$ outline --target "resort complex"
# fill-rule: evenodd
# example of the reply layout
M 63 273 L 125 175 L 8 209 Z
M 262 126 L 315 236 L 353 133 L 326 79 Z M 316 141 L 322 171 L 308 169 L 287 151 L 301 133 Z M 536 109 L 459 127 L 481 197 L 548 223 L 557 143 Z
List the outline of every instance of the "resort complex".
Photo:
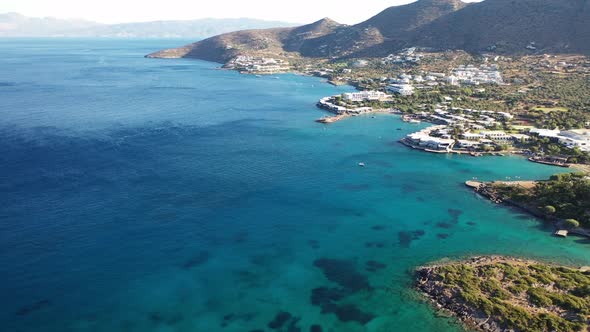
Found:
M 287 61 L 280 59 L 260 57 L 245 56 L 238 56 L 224 66 L 228 69 L 233 69 L 244 73 L 259 74 L 271 74 L 288 72 L 291 68 Z

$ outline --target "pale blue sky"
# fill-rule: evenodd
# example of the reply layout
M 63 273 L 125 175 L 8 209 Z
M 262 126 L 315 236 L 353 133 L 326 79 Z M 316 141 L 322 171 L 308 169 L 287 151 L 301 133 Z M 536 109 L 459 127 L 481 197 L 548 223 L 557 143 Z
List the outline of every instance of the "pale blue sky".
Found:
M 297 0 L 293 1 L 269 0 L 228 0 L 224 1 L 208 0 L 170 0 L 160 1 L 138 0 L 1 0 L 0 5 L 0 13 L 7 12 L 15 12 L 30 16 L 49 16 L 61 18 L 80 18 L 107 23 L 178 19 L 192 19 L 209 17 L 220 18 L 246 17 L 304 23 L 310 22 L 325 17 L 329 17 L 342 23 L 353 24 L 364 20 L 390 6 L 410 3 L 414 0 L 371 0 L 359 1 L 331 0 Z M 467 2 L 473 2 L 476 0 L 463 0 Z

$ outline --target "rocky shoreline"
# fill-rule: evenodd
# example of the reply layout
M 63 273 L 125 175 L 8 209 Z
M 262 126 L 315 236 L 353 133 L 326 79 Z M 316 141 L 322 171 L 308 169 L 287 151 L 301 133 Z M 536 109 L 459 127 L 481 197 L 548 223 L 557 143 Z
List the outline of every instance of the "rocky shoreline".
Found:
M 529 260 L 502 256 L 477 256 L 462 261 L 446 262 L 417 268 L 415 272 L 417 290 L 425 296 L 437 310 L 447 313 L 457 318 L 466 328 L 484 332 L 533 331 L 538 329 L 522 329 L 508 323 L 506 318 L 498 314 L 496 304 L 506 302 L 510 308 L 512 304 L 519 303 L 521 307 L 514 305 L 517 314 L 524 312 L 533 315 L 540 313 L 544 315 L 552 315 L 551 320 L 567 322 L 553 331 L 587 331 L 589 321 L 587 315 L 582 321 L 576 320 L 571 323 L 572 314 L 555 307 L 539 308 L 530 304 L 531 300 L 527 300 L 527 293 L 519 298 L 514 294 L 514 299 L 498 296 L 499 301 L 492 295 L 483 293 L 479 295 L 487 302 L 493 303 L 491 311 L 486 312 L 468 301 L 463 288 L 449 283 L 447 267 L 456 267 L 475 270 L 474 275 L 477 281 L 486 282 L 481 273 L 486 273 L 496 266 L 509 266 L 516 269 L 534 269 L 538 266 L 560 269 L 570 269 L 568 268 L 549 265 Z M 497 282 L 500 291 L 508 293 L 510 287 L 506 277 Z M 590 268 L 586 267 L 578 270 L 571 269 L 582 274 L 587 275 Z M 458 286 L 465 281 L 471 287 L 474 281 L 466 279 L 457 281 Z M 477 303 L 481 299 L 470 299 Z M 586 328 L 578 329 L 579 326 L 586 326 Z M 534 318 L 542 321 L 546 318 Z M 532 292 L 529 287 L 528 292 Z M 528 301 L 525 305 L 521 304 Z
M 445 312 L 457 318 L 466 327 L 486 332 L 500 332 L 505 331 L 493 319 L 492 321 L 481 312 L 469 306 L 464 302 L 454 293 L 442 287 L 440 283 L 436 281 L 436 274 L 437 268 L 442 265 L 434 265 L 430 266 L 419 267 L 416 271 L 417 282 L 416 286 L 419 291 L 428 298 L 437 310 Z M 490 262 L 494 261 L 492 257 L 474 257 L 469 260 L 470 263 Z

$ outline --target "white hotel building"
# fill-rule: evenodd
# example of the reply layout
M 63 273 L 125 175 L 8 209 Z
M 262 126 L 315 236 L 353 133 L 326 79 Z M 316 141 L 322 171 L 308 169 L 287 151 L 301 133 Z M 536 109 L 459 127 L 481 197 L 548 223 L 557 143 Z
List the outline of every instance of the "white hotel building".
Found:
M 387 91 L 399 94 L 403 96 L 409 96 L 413 94 L 414 92 L 414 88 L 412 85 L 408 84 L 392 84 L 388 86 L 387 87 Z
M 372 101 L 378 101 L 386 99 L 390 96 L 383 92 L 377 91 L 363 91 L 359 92 L 345 93 L 343 95 L 344 100 L 349 102 L 353 102 Z

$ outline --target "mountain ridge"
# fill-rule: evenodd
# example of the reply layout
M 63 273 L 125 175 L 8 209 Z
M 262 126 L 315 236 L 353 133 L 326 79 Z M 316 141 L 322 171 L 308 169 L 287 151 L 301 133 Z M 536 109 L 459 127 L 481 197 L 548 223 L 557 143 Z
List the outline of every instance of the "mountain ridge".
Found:
M 282 58 L 297 57 L 326 59 L 383 56 L 411 46 L 423 47 L 435 50 L 463 50 L 474 53 L 494 51 L 501 54 L 517 55 L 539 52 L 572 53 L 590 54 L 590 0 L 489 0 L 473 3 L 466 3 L 459 0 L 419 0 L 409 4 L 389 7 L 365 21 L 355 25 L 345 25 L 326 19 L 280 32 L 275 29 L 230 32 L 176 49 L 163 50 L 146 56 L 151 57 L 181 57 L 196 58 L 224 63 L 236 55 L 270 56 Z M 319 33 L 309 32 L 305 37 L 293 32 L 308 29 L 315 24 L 326 27 Z M 215 45 L 216 52 L 211 52 L 210 45 Z

